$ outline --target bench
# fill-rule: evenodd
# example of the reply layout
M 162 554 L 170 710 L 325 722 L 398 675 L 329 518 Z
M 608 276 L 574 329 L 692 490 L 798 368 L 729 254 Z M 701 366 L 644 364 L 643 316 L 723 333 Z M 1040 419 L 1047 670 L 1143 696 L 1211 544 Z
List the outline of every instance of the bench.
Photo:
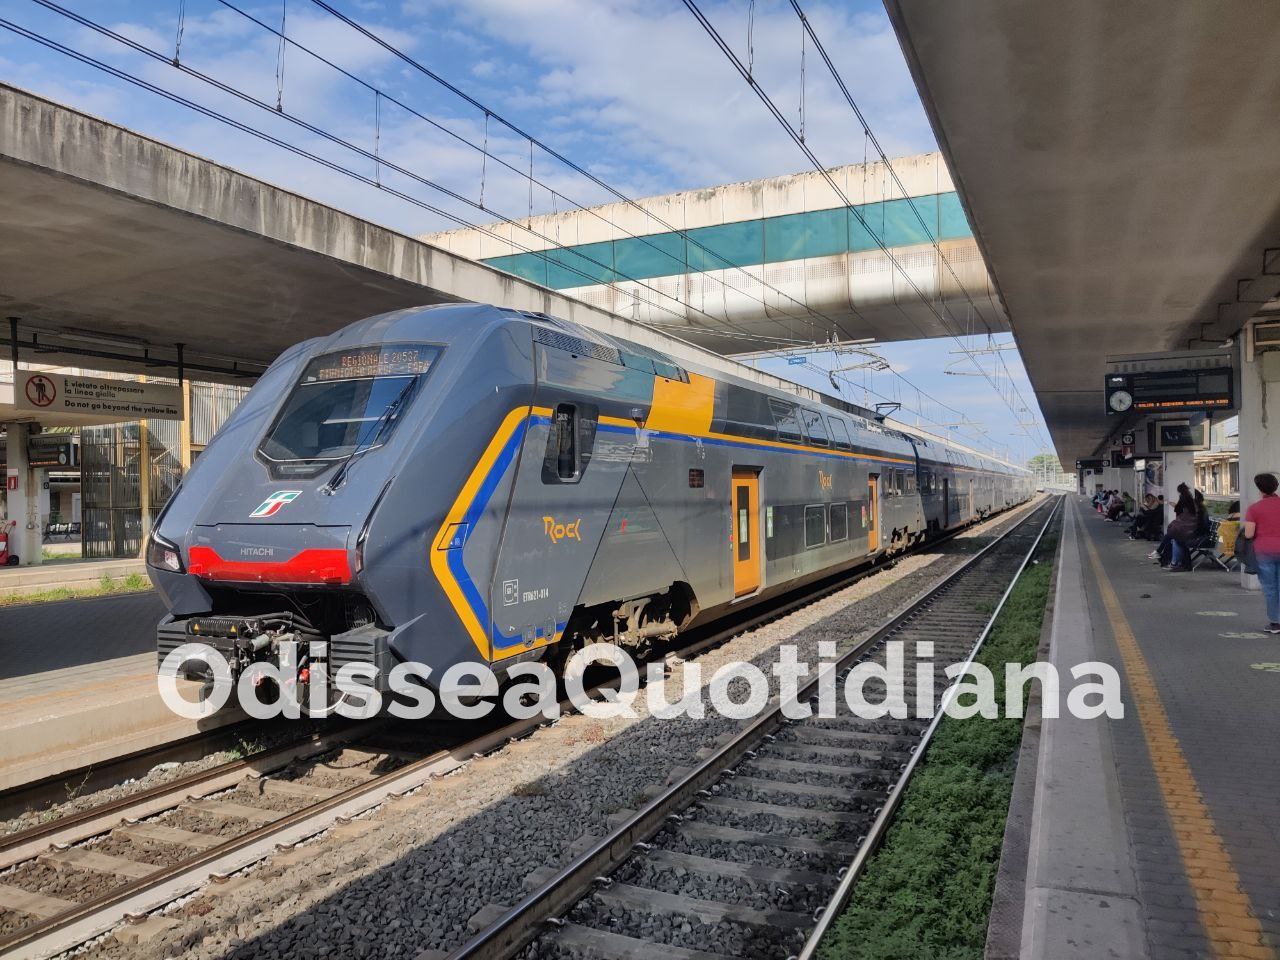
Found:
M 1233 556 L 1227 556 L 1219 552 L 1218 548 L 1221 541 L 1219 530 L 1222 522 L 1222 518 L 1210 518 L 1208 531 L 1192 538 L 1189 543 L 1189 566 L 1194 570 L 1202 563 L 1208 562 L 1225 571 L 1230 571 L 1237 562 Z
M 59 538 L 65 541 L 80 538 L 80 522 L 51 522 L 46 524 L 43 533 L 43 540 L 48 541 Z

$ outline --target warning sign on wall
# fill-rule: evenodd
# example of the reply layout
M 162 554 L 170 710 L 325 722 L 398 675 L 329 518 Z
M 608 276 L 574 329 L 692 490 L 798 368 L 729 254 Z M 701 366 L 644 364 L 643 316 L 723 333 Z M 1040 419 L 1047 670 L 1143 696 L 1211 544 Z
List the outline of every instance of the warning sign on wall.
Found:
M 106 417 L 117 417 L 121 420 L 148 419 L 182 419 L 182 393 L 179 386 L 127 380 L 105 379 L 67 374 L 19 370 L 14 393 L 15 408 L 33 412 L 48 412 Z

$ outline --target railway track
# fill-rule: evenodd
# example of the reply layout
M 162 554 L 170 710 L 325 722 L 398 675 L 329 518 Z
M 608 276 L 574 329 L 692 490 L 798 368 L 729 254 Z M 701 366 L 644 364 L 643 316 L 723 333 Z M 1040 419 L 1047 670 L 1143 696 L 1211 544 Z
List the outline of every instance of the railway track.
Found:
M 416 792 L 429 781 L 533 732 L 546 719 L 479 725 L 429 720 L 398 730 L 383 722 L 349 724 L 315 733 L 297 742 L 207 770 L 0 839 L 0 955 L 47 956 L 71 949 L 125 922 L 141 922 L 150 912 L 325 831 L 354 832 L 368 828 L 355 818 L 383 804 L 414 804 L 422 799 Z M 683 639 L 675 654 L 688 658 L 845 587 L 883 568 L 861 568 L 807 587 L 764 609 Z
M 842 705 L 836 718 L 787 720 L 776 706 L 713 750 L 697 768 L 682 772 L 641 810 L 618 815 L 616 828 L 606 836 L 582 838 L 575 860 L 548 876 L 533 876 L 529 895 L 507 909 L 491 909 L 486 925 L 447 960 L 488 960 L 597 957 L 612 960 L 723 960 L 727 958 L 812 958 L 826 930 L 844 907 L 867 860 L 880 841 L 940 719 L 860 720 Z M 976 654 L 1057 513 L 1060 497 L 1041 506 L 834 663 L 833 672 L 842 676 L 859 662 L 882 657 L 887 641 L 902 641 L 908 665 L 922 642 L 932 644 L 939 678 L 944 665 L 967 663 Z M 819 691 L 817 676 L 798 696 L 801 703 Z M 934 686 L 935 698 L 947 689 L 942 678 Z M 915 691 L 908 683 L 907 704 L 913 708 Z

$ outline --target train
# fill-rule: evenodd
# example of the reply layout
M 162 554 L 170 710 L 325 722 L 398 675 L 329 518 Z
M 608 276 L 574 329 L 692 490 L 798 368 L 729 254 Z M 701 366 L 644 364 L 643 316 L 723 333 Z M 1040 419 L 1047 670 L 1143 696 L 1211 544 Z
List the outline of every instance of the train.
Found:
M 848 568 L 887 557 L 1031 498 L 1030 472 L 926 435 L 898 428 L 865 408 L 816 392 L 790 392 L 540 313 L 473 304 L 450 304 L 387 312 L 291 347 L 273 362 L 199 456 L 155 522 L 146 547 L 147 570 L 168 611 L 158 626 L 159 660 L 195 639 L 223 652 L 237 674 L 260 660 L 277 663 L 283 639 L 307 641 L 318 653 L 289 665 L 303 701 L 318 658 L 328 684 L 346 664 L 362 664 L 380 690 L 396 663 L 411 661 L 429 668 L 428 684 L 458 663 L 484 663 L 501 678 L 515 664 L 536 658 L 558 668 L 573 651 L 600 640 L 640 649 Z M 182 675 L 209 682 L 208 667 L 188 662 Z

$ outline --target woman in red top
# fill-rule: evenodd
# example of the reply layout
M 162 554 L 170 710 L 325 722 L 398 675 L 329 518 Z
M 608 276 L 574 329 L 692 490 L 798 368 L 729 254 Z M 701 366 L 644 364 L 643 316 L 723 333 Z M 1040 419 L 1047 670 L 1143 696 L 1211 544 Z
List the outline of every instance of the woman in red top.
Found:
M 1269 620 L 1266 632 L 1280 635 L 1280 496 L 1275 495 L 1280 483 L 1272 473 L 1262 473 L 1254 476 L 1254 484 L 1263 497 L 1248 508 L 1241 534 L 1252 542 L 1261 587 L 1264 594 Z

